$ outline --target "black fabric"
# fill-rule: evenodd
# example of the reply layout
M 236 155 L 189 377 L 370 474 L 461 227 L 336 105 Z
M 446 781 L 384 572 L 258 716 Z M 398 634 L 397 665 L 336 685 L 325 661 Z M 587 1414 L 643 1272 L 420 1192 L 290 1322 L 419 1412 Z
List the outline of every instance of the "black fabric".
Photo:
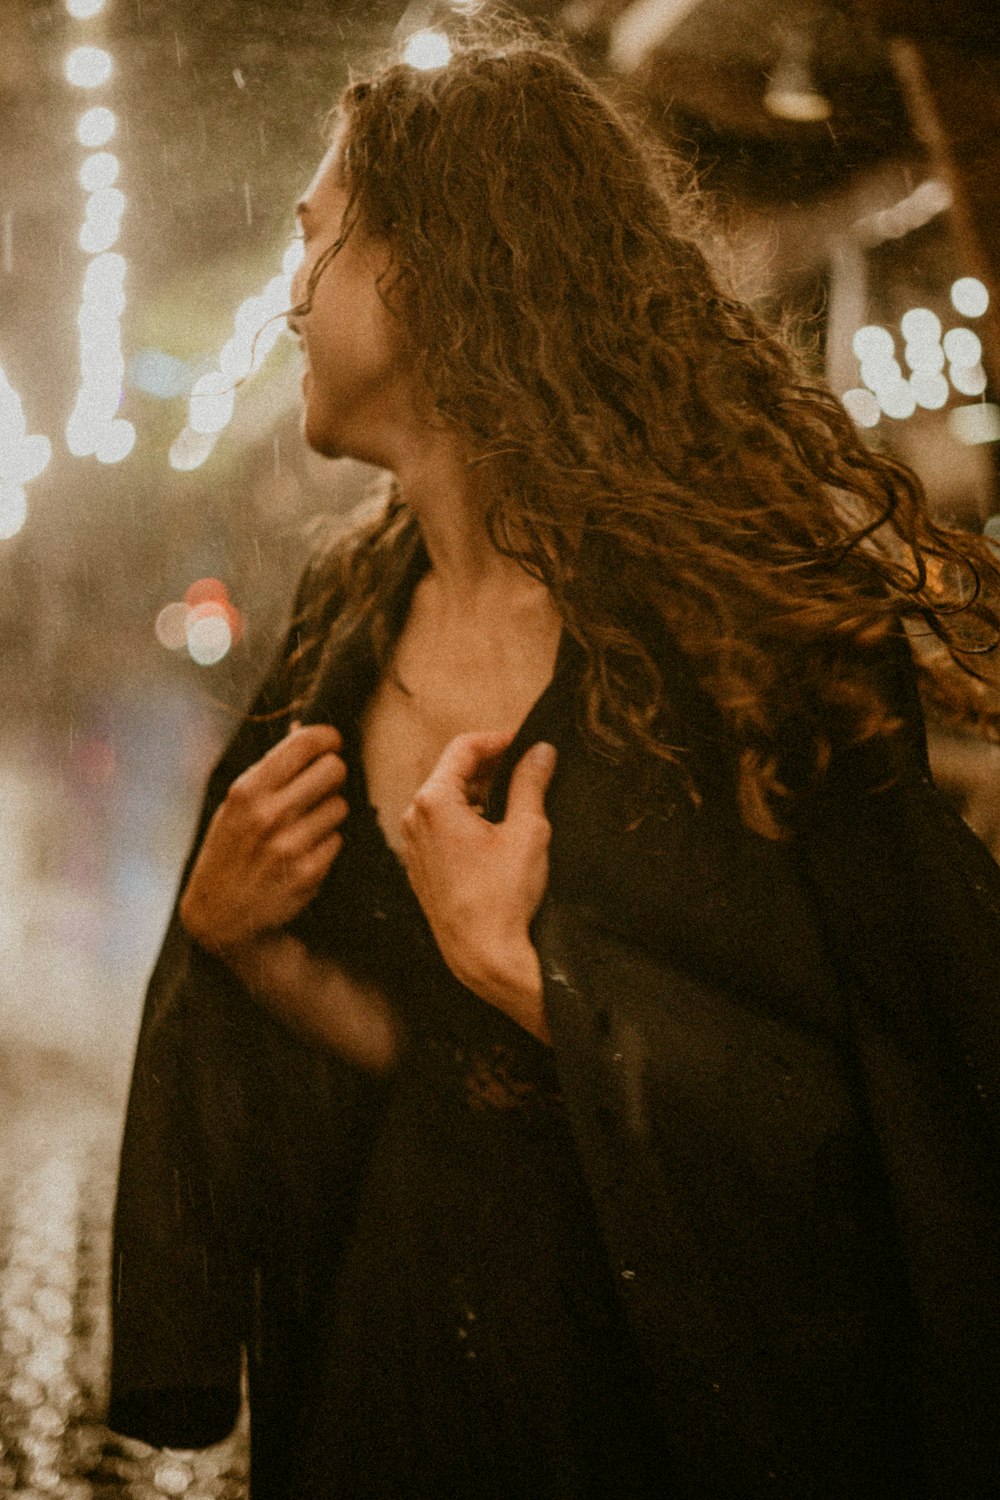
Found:
M 778 845 L 749 834 L 736 815 L 719 728 L 677 659 L 664 660 L 675 717 L 688 727 L 692 770 L 707 794 L 699 811 L 669 773 L 639 820 L 628 779 L 586 750 L 575 725 L 579 657 L 564 639 L 555 678 L 506 755 L 490 797 L 489 816 L 501 817 L 510 769 L 534 738 L 552 739 L 561 753 L 547 803 L 553 827 L 549 891 L 535 924 L 561 1096 L 623 1310 L 648 1370 L 670 1456 L 670 1494 L 707 1500 L 764 1495 L 841 1500 L 905 1490 L 923 1499 L 994 1494 L 1000 1476 L 997 1127 L 1000 872 L 928 782 L 905 646 L 885 658 L 911 725 L 911 767 L 886 793 L 874 751 L 844 758 L 791 842 Z M 234 1391 L 241 1341 L 249 1344 L 256 1500 L 277 1498 L 294 1443 L 292 1419 L 323 1366 L 316 1315 L 349 1259 L 357 1196 L 378 1172 L 378 1138 L 392 1104 L 384 1088 L 290 1037 L 172 930 L 148 997 L 123 1151 L 116 1225 L 111 1424 L 140 1436 L 134 1393 L 185 1389 L 189 1406 L 171 1441 L 203 1442 L 200 1392 Z M 349 732 L 358 706 L 330 660 L 311 710 Z M 246 725 L 213 782 L 209 810 L 236 767 L 262 754 L 261 726 Z M 318 946 L 338 919 L 333 878 L 296 926 Z
M 327 948 L 383 990 L 402 1018 L 408 1040 L 373 1146 L 355 1221 L 324 1310 L 324 1347 L 317 1380 L 306 1396 L 287 1493 L 301 1500 L 477 1495 L 482 1500 L 529 1494 L 539 1500 L 645 1500 L 668 1492 L 665 1442 L 656 1430 L 645 1371 L 632 1343 L 617 1297 L 564 1111 L 551 1051 L 456 982 L 444 964 L 404 874 L 381 834 L 354 753 L 346 793 L 351 809 L 327 898 L 337 920 L 327 935 Z

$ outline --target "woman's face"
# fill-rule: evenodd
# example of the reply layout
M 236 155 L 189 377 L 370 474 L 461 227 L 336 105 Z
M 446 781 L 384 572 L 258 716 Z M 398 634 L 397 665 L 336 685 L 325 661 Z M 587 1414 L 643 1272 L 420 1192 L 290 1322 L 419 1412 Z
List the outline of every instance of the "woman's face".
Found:
M 376 288 L 376 277 L 390 265 L 389 246 L 366 235 L 360 222 L 352 231 L 345 246 L 322 268 L 308 311 L 289 320 L 301 341 L 307 366 L 303 381 L 305 438 L 311 447 L 329 457 L 350 456 L 374 463 L 385 463 L 386 442 L 404 410 L 407 384 L 401 327 L 383 305 Z M 305 243 L 305 258 L 294 279 L 292 293 L 295 306 L 305 301 L 311 269 L 338 237 L 348 194 L 339 177 L 339 131 L 297 210 Z

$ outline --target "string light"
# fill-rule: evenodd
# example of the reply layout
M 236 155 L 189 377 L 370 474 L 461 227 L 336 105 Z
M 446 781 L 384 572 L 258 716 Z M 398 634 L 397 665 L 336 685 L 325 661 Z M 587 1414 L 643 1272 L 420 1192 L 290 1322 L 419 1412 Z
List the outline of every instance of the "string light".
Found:
M 118 156 L 101 149 L 114 135 L 118 124 L 112 109 L 97 104 L 83 113 L 76 125 L 76 140 L 93 151 L 80 162 L 79 181 L 88 195 L 77 243 L 90 260 L 85 271 L 78 317 L 81 384 L 65 428 L 66 446 L 75 457 L 93 456 L 106 466 L 122 462 L 133 450 L 137 439 L 134 425 L 118 415 L 124 391 L 125 369 L 120 322 L 125 308 L 125 259 L 113 249 L 119 239 L 126 202 L 124 193 L 115 185 L 121 170 Z M 109 80 L 113 66 L 110 54 L 97 47 L 76 47 L 67 60 L 67 78 L 82 87 L 95 87 Z M 67 0 L 67 8 L 74 19 L 85 20 L 103 8 L 104 0 Z
M 27 515 L 27 498 L 24 486 L 39 476 L 50 462 L 52 449 L 49 439 L 42 435 L 29 435 L 21 401 L 2 368 L 0 368 L 0 539 L 9 539 L 22 529 Z
M 231 421 L 235 410 L 236 386 L 258 372 L 285 330 L 284 318 L 290 306 L 292 279 L 305 254 L 298 238 L 283 252 L 281 273 L 271 278 L 260 294 L 249 297 L 237 308 L 233 322 L 233 333 L 220 350 L 216 368 L 200 376 L 189 392 L 187 423 L 170 448 L 167 461 L 174 470 L 189 471 L 201 466 L 211 454 L 217 437 Z
M 953 306 L 960 315 L 971 318 L 983 316 L 988 309 L 990 302 L 989 291 L 983 282 L 973 277 L 962 277 L 955 281 L 950 290 L 950 298 Z
M 85 112 L 79 119 L 76 129 L 76 136 L 79 143 L 87 148 L 98 148 L 105 145 L 114 136 L 117 126 L 116 117 L 110 109 L 104 106 L 95 106 Z
M 68 55 L 65 64 L 65 76 L 70 83 L 78 87 L 89 88 L 99 87 L 108 81 L 113 69 L 112 58 L 105 50 L 94 46 L 79 46 Z
M 428 29 L 422 29 L 413 33 L 408 39 L 404 47 L 402 55 L 405 63 L 418 70 L 430 70 L 445 66 L 451 60 L 452 52 L 447 36 L 440 32 Z

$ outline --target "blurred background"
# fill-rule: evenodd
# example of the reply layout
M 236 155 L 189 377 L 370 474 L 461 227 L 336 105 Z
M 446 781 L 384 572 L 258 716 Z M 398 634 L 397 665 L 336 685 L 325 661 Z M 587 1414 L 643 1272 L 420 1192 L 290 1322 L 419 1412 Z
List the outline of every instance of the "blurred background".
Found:
M 292 209 L 323 151 L 323 120 L 347 79 L 400 39 L 413 66 L 440 65 L 455 5 L 306 0 L 0 0 L 0 1164 L 0 1495 L 71 1497 L 245 1495 L 245 1433 L 207 1454 L 160 1454 L 102 1434 L 107 1238 L 117 1146 L 144 984 L 161 938 L 205 775 L 278 640 L 316 518 L 354 505 L 375 471 L 311 456 L 298 433 L 299 354 L 279 321 L 296 261 Z M 792 312 L 811 358 L 870 442 L 914 465 L 939 516 L 1000 537 L 997 454 L 1000 450 L 1000 35 L 992 0 L 586 0 L 532 0 L 523 11 L 567 35 L 584 69 L 632 104 L 690 161 L 726 230 L 739 289 L 768 312 Z M 942 724 L 932 727 L 936 772 L 972 825 L 1000 854 L 1000 749 Z

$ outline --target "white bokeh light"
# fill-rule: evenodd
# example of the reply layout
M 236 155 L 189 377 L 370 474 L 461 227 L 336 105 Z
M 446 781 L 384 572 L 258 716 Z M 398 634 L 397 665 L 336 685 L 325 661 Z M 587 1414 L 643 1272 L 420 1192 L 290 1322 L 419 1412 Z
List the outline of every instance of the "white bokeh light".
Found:
M 962 277 L 955 281 L 950 290 L 951 303 L 959 314 L 966 317 L 980 317 L 987 311 L 990 303 L 989 291 L 983 282 L 973 277 Z
M 852 350 L 860 362 L 879 362 L 891 359 L 894 355 L 895 345 L 893 337 L 889 330 L 879 325 L 866 325 L 855 332 L 852 341 Z
M 949 414 L 948 421 L 950 429 L 959 442 L 971 446 L 991 442 L 1000 441 L 1000 406 L 990 403 L 976 403 L 975 405 L 955 407 Z
M 980 339 L 972 330 L 962 327 L 957 327 L 948 331 L 943 338 L 943 348 L 950 362 L 954 365 L 971 367 L 979 362 L 982 356 L 982 345 Z
M 857 387 L 844 392 L 841 399 L 843 406 L 856 425 L 865 428 L 874 428 L 881 418 L 881 409 L 875 395 L 868 389 Z
M 79 119 L 76 129 L 77 140 L 83 146 L 89 148 L 98 148 L 103 146 L 114 137 L 117 124 L 116 117 L 110 109 L 104 106 L 96 106 L 86 111 Z
M 220 432 L 229 422 L 234 412 L 235 394 L 232 383 L 221 371 L 213 371 L 199 378 L 192 388 L 189 399 L 189 411 L 188 424 L 194 432 L 207 434 Z
M 944 350 L 938 341 L 905 345 L 904 356 L 907 364 L 913 372 L 938 373 L 943 370 L 946 360 Z
M 986 390 L 987 382 L 986 372 L 981 363 L 968 366 L 964 365 L 951 365 L 949 372 L 949 378 L 956 391 L 968 396 L 979 396 Z
M 70 16 L 79 20 L 89 19 L 101 12 L 104 8 L 105 0 L 65 0 L 66 9 Z
M 907 343 L 915 345 L 926 343 L 935 344 L 941 339 L 942 325 L 940 320 L 934 312 L 926 308 L 918 307 L 911 309 L 902 317 L 900 327 Z
M 113 65 L 111 55 L 103 49 L 92 46 L 82 46 L 73 50 L 65 60 L 65 75 L 68 81 L 75 86 L 87 88 L 98 87 L 107 82 L 111 75 Z
M 27 519 L 27 495 L 22 485 L 0 482 L 0 540 L 9 540 L 21 531 Z
M 180 472 L 192 471 L 201 466 L 211 454 L 216 440 L 216 434 L 195 432 L 189 426 L 185 426 L 171 445 L 168 455 L 168 461 L 171 467 Z
M 95 455 L 99 462 L 109 465 L 123 461 L 133 450 L 136 440 L 136 431 L 132 423 L 123 419 L 113 419 L 101 432 L 94 449 Z
M 167 604 L 159 612 L 154 623 L 154 632 L 159 643 L 167 649 L 174 651 L 185 648 L 187 644 L 187 627 L 190 610 L 186 602 L 176 601 Z
M 864 360 L 860 367 L 861 378 L 865 385 L 877 394 L 884 389 L 905 383 L 899 361 L 893 358 L 876 361 Z
M 203 666 L 214 665 L 225 657 L 232 645 L 232 631 L 225 612 L 211 606 L 198 606 L 190 611 L 186 631 L 187 648 L 190 655 L 196 663 Z
M 120 169 L 120 162 L 112 152 L 100 151 L 84 158 L 79 171 L 79 180 L 83 188 L 89 193 L 95 193 L 102 189 L 111 187 L 117 179 Z
M 888 416 L 896 420 L 904 420 L 912 417 L 916 409 L 916 399 L 913 390 L 907 381 L 901 381 L 878 389 L 877 396 L 882 411 Z
M 917 404 L 926 410 L 939 410 L 946 405 L 950 395 L 948 382 L 942 374 L 935 371 L 919 369 L 912 376 L 909 383 Z
M 403 50 L 403 62 L 418 70 L 430 70 L 444 66 L 450 61 L 452 54 L 451 46 L 445 33 L 428 29 L 422 29 L 413 33 L 408 39 Z

